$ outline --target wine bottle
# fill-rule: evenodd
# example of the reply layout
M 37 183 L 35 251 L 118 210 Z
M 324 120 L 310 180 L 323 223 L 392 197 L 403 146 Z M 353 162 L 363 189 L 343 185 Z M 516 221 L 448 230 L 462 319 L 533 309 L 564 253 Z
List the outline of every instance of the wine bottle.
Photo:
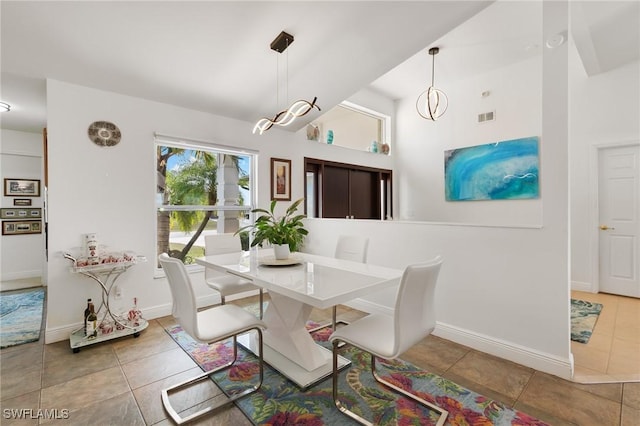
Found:
M 87 306 L 85 310 L 84 311 L 84 335 L 87 336 L 87 317 L 89 316 L 90 310 L 90 304 L 92 303 L 92 299 L 88 298 L 90 299 L 87 299 Z
M 89 303 L 89 308 L 90 312 L 87 318 L 87 336 L 90 340 L 97 337 L 97 317 L 93 303 Z

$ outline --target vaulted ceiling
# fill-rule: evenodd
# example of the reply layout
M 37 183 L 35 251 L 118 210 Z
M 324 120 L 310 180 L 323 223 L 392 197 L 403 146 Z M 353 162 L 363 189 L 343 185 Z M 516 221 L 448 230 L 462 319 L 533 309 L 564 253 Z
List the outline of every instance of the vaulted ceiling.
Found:
M 437 78 L 465 78 L 465 74 L 485 71 L 541 53 L 541 2 L 471 1 L 356 1 L 352 2 L 194 1 L 116 1 L 112 2 L 4 1 L 0 3 L 1 54 L 0 99 L 13 105 L 13 110 L 0 116 L 2 128 L 39 132 L 46 124 L 45 78 L 50 78 L 253 122 L 297 99 L 317 97 L 323 112 L 367 86 L 393 99 L 405 96 L 429 80 L 431 63 L 426 49 L 436 43 L 443 47 L 437 59 Z M 575 40 L 588 74 L 603 72 L 639 59 L 639 1 L 571 2 Z M 295 36 L 293 44 L 281 55 L 270 49 L 269 44 L 283 30 Z M 309 121 L 321 113 L 309 114 Z

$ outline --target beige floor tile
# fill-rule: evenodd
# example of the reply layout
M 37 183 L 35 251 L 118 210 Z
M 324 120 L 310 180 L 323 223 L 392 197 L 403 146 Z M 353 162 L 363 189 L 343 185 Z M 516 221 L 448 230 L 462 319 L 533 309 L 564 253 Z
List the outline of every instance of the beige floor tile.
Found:
M 594 332 L 586 344 L 577 342 L 571 342 L 572 349 L 575 347 L 607 351 L 607 352 L 611 350 L 612 343 L 614 338 L 613 333 L 606 333 Z
M 640 316 L 637 318 L 630 319 L 627 321 L 620 321 L 619 317 L 617 322 L 616 327 L 613 334 L 615 338 L 626 340 L 630 342 L 636 343 L 640 343 Z
M 625 383 L 623 386 L 623 395 L 622 402 L 623 404 L 636 409 L 640 409 L 640 383 Z
M 594 370 L 589 369 L 578 365 L 574 365 L 574 375 L 572 381 L 576 383 L 583 384 L 609 383 L 614 382 L 619 382 L 612 376 L 610 376 L 605 373 Z
M 43 387 L 49 387 L 76 378 L 84 376 L 110 368 L 118 366 L 118 360 L 110 343 L 101 343 L 84 347 L 79 352 L 75 353 L 71 350 L 68 341 L 62 341 L 51 344 L 45 346 L 44 360 Z
M 161 391 L 166 388 L 172 385 L 190 379 L 203 371 L 198 367 L 195 367 L 186 371 L 167 377 L 136 389 L 133 392 L 145 420 L 147 424 L 154 424 L 166 418 L 167 415 L 163 408 L 161 400 Z M 203 381 L 201 384 L 174 394 L 171 398 L 172 403 L 177 407 L 186 407 L 188 401 L 204 401 L 220 393 L 220 391 L 212 381 Z
M 583 390 L 575 384 L 547 374 L 536 372 L 533 376 L 519 400 L 519 403 L 534 407 L 566 421 L 582 426 L 589 426 L 618 425 L 621 411 L 621 404 Z
M 159 318 L 155 320 L 162 328 L 166 330 L 168 328 L 174 325 L 177 325 L 177 322 L 174 317 L 170 315 L 171 316 L 167 316 Z
M 474 382 L 505 395 L 514 400 L 520 395 L 534 371 L 532 369 L 486 354 L 472 350 L 448 370 L 450 373 L 470 379 Z
M 37 369 L 42 367 L 43 359 L 44 345 L 21 345 L 10 348 L 7 348 L 0 351 L 0 372 L 4 373 L 10 371 L 18 369 L 22 370 Z
M 159 322 L 152 320 L 147 328 L 140 333 L 139 337 L 135 338 L 130 336 L 119 339 L 113 343 L 113 347 L 120 363 L 124 364 L 129 362 L 165 351 L 178 348 L 178 346 L 172 338 L 167 334 L 165 330 Z
M 587 384 L 582 384 L 572 383 L 573 387 L 576 389 L 591 393 L 598 396 L 605 398 L 618 403 L 622 401 L 623 389 L 623 383 L 609 383 Z
M 131 392 L 127 392 L 111 398 L 103 399 L 79 409 L 71 411 L 68 418 L 64 422 L 64 426 L 109 425 L 145 426 L 145 423 L 139 410 Z M 41 424 L 61 424 L 60 420 L 43 421 Z
M 628 406 L 622 406 L 622 410 L 620 426 L 636 426 L 640 425 L 640 409 L 633 408 Z
M 404 360 L 410 362 L 428 371 L 441 375 L 467 354 L 470 350 L 469 348 L 443 339 L 432 335 L 431 335 L 410 349 L 400 357 Z
M 190 369 L 197 366 L 192 360 L 181 348 L 175 349 L 163 352 L 122 365 L 126 378 L 132 389 L 135 389 L 153 382 Z
M 640 373 L 640 342 L 632 342 L 625 340 L 614 338 L 612 349 L 607 370 L 607 374 L 611 375 L 615 375 L 631 373 Z
M 602 373 L 607 373 L 607 369 L 610 355 L 610 351 L 606 350 L 600 350 L 593 348 L 591 348 L 586 345 L 575 342 L 571 344 L 571 349 L 574 356 L 574 361 L 576 366 L 584 367 L 588 369 Z
M 66 382 L 42 389 L 41 408 L 49 408 L 66 409 L 74 411 L 93 404 L 97 401 L 101 401 L 129 392 L 129 387 L 120 367 L 115 367 L 76 378 Z
M 24 426 L 38 425 L 38 419 L 33 417 L 32 413 L 38 411 L 40 400 L 40 389 L 9 399 L 3 400 L 1 405 L 2 409 L 1 418 L 2 419 L 0 423 L 4 426 L 11 426 L 15 425 Z
M 2 372 L 0 390 L 0 400 L 4 401 L 4 400 L 22 395 L 40 389 L 42 377 L 42 368 L 34 368 L 26 370 L 16 369 Z

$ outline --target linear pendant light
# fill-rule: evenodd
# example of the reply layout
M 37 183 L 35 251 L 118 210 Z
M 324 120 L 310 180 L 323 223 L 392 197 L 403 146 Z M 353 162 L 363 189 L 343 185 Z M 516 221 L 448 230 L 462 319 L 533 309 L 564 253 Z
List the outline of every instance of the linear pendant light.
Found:
M 419 115 L 428 120 L 435 121 L 439 118 L 446 112 L 448 105 L 448 99 L 445 93 L 441 90 L 434 87 L 434 71 L 435 55 L 439 53 L 439 47 L 434 47 L 429 49 L 428 53 L 432 56 L 432 75 L 431 86 L 425 91 L 420 94 L 416 102 L 416 108 Z
M 297 118 L 305 115 L 315 107 L 320 111 L 320 107 L 316 104 L 317 98 L 315 96 L 311 102 L 304 100 L 297 100 L 286 109 L 275 114 L 273 119 L 264 117 L 258 120 L 253 129 L 254 134 L 258 131 L 261 135 L 275 125 L 284 127 L 292 123 Z M 284 52 L 294 40 L 293 36 L 283 31 L 270 44 L 271 49 L 279 53 Z M 288 92 L 288 60 L 287 62 L 287 94 Z

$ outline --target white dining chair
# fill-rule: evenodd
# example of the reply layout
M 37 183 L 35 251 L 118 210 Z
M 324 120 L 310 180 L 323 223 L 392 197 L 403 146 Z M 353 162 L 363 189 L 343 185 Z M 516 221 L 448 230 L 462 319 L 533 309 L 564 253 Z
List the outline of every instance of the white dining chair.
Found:
M 395 359 L 411 347 L 429 335 L 435 327 L 436 319 L 434 295 L 442 260 L 440 255 L 431 261 L 406 267 L 399 286 L 393 315 L 383 314 L 371 314 L 334 331 L 329 339 L 332 343 L 333 355 L 333 397 L 336 407 L 344 414 L 364 425 L 371 425 L 372 423 L 347 408 L 339 399 L 338 386 L 339 377 L 338 362 L 338 347 L 341 342 L 357 347 L 370 354 L 372 374 L 376 381 L 393 390 L 439 413 L 438 426 L 443 425 L 448 415 L 447 411 L 383 379 L 376 372 L 376 357 L 389 360 Z
M 369 241 L 369 237 L 364 237 L 352 235 L 340 235 L 337 242 L 334 257 L 338 259 L 365 263 L 366 261 Z M 309 330 L 312 333 L 327 327 L 331 326 L 334 332 L 338 323 L 343 324 L 348 324 L 348 322 L 343 320 L 337 321 L 337 307 L 335 304 L 332 308 L 332 322 L 329 324 L 321 324 Z
M 255 285 L 249 280 L 232 275 L 219 273 L 210 268 L 205 268 L 205 283 L 211 288 L 219 292 L 221 297 L 221 304 L 225 305 L 227 296 L 244 292 L 258 290 L 259 292 L 259 302 L 260 318 L 263 319 L 263 289 Z M 213 234 L 205 236 L 205 255 L 211 255 L 241 252 L 242 248 L 239 236 L 232 234 Z
M 366 263 L 368 249 L 369 239 L 368 237 L 364 237 L 352 235 L 340 235 L 337 242 L 334 257 L 338 259 L 347 260 L 363 263 Z M 348 324 L 348 322 L 341 320 L 342 321 L 337 321 L 337 306 L 334 306 L 332 310 L 332 329 L 335 331 L 338 322 L 342 324 Z
M 233 338 L 233 359 L 223 365 L 202 373 L 190 379 L 171 386 L 161 391 L 162 402 L 165 409 L 176 424 L 182 424 L 191 421 L 239 399 L 256 391 L 261 387 L 263 380 L 263 345 L 262 330 L 266 329 L 265 323 L 249 312 L 236 305 L 221 305 L 198 311 L 195 296 L 189 276 L 181 260 L 169 257 L 165 252 L 159 256 L 159 261 L 166 274 L 170 287 L 173 300 L 172 314 L 185 332 L 198 341 L 210 344 Z M 192 414 L 182 417 L 172 405 L 169 398 L 170 394 L 209 378 L 211 374 L 233 366 L 237 358 L 237 336 L 251 331 L 256 330 L 258 337 L 258 355 L 260 370 L 258 383 L 232 395 L 227 399 L 214 405 L 208 406 Z

